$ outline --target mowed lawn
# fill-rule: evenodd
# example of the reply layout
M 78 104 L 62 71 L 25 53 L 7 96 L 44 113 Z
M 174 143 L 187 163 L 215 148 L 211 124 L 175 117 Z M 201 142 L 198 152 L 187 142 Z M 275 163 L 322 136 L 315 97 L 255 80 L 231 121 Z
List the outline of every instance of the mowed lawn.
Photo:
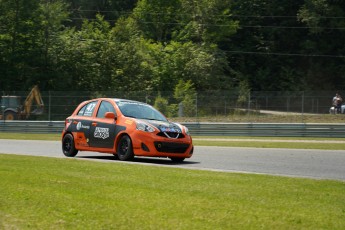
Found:
M 259 175 L 228 173 L 160 167 L 116 162 L 97 162 L 77 159 L 34 157 L 0 154 L 0 229 L 345 229 L 345 182 L 340 181 L 318 180 Z
M 213 146 L 236 147 L 245 147 L 268 148 L 279 148 L 302 149 L 313 149 L 336 150 L 345 150 L 345 138 L 330 138 L 308 137 L 242 137 L 220 136 L 193 136 L 193 144 L 196 146 Z M 0 133 L 0 139 L 10 139 L 33 140 L 40 140 L 61 141 L 61 134 L 44 134 L 22 133 Z

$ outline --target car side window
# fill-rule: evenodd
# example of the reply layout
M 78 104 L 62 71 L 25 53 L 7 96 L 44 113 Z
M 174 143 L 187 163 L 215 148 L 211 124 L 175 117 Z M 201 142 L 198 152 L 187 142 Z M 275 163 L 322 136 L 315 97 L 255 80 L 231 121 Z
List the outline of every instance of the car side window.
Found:
M 78 113 L 79 116 L 92 116 L 92 114 L 94 110 L 97 103 L 97 101 L 93 101 L 95 102 L 91 102 L 87 104 L 80 109 Z
M 82 116 L 85 110 L 86 106 L 86 105 L 82 107 L 79 111 L 77 115 Z
M 106 101 L 102 101 L 97 114 L 97 117 L 102 118 L 106 117 L 105 116 L 105 113 L 108 112 L 114 112 L 112 113 L 116 114 L 116 112 L 113 106 L 110 102 Z

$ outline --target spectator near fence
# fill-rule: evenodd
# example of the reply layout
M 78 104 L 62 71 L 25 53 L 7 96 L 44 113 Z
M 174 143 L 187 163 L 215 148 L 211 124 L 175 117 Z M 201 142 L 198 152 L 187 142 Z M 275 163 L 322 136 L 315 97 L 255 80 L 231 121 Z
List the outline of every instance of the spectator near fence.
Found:
M 341 113 L 342 98 L 338 92 L 337 92 L 335 96 L 333 97 L 332 104 L 334 108 L 334 113 Z

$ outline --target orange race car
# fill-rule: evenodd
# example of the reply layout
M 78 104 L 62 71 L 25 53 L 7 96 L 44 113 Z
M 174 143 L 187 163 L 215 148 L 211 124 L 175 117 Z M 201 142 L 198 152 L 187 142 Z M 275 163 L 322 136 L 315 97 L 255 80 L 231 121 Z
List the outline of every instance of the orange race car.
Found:
M 101 98 L 91 100 L 82 102 L 70 116 L 65 121 L 65 126 L 62 135 L 62 146 L 63 154 L 68 157 L 74 157 L 80 151 L 91 151 L 107 153 L 111 153 L 120 160 L 131 160 L 136 156 L 161 157 L 167 157 L 176 162 L 181 162 L 186 158 L 190 158 L 193 153 L 193 148 L 192 139 L 189 133 L 188 128 L 180 124 L 168 121 L 166 117 L 150 105 L 136 101 L 121 99 Z

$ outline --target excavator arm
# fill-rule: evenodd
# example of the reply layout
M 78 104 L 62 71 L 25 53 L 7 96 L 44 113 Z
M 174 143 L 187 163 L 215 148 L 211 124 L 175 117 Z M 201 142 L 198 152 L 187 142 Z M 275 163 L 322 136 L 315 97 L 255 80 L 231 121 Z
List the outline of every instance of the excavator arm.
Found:
M 24 118 L 27 118 L 31 115 L 29 114 L 34 114 L 38 115 L 43 113 L 44 104 L 42 99 L 41 94 L 37 85 L 35 85 L 30 92 L 24 102 L 23 106 L 23 110 L 22 115 L 26 117 Z M 32 106 L 34 101 L 36 102 L 37 106 L 37 107 L 34 111 L 30 111 L 32 110 Z

